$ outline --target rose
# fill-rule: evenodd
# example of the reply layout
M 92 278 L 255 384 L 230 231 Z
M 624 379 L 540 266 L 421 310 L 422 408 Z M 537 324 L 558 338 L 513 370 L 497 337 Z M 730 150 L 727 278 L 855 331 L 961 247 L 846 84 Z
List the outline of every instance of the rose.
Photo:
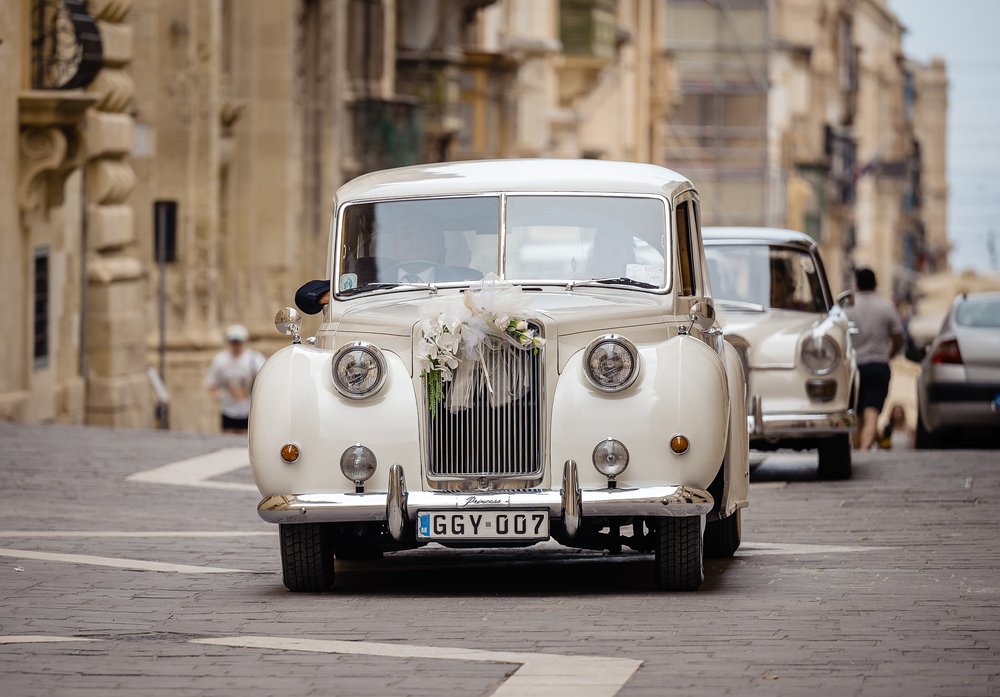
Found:
M 528 328 L 528 323 L 524 320 L 518 320 L 515 327 L 517 331 L 522 332 L 526 331 Z

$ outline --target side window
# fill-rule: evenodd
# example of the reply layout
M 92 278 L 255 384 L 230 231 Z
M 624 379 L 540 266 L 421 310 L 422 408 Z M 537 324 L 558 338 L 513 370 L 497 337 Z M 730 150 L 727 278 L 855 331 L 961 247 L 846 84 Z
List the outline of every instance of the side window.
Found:
M 679 260 L 678 275 L 678 291 L 681 296 L 695 296 L 695 277 L 693 252 L 692 246 L 694 242 L 692 231 L 693 214 L 691 210 L 692 205 L 691 201 L 684 201 L 677 204 L 675 208 L 675 226 Z

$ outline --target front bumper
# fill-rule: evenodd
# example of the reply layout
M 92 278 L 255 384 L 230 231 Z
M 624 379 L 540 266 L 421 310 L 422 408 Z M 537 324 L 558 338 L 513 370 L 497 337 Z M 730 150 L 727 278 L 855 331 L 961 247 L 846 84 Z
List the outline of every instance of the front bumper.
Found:
M 258 513 L 265 521 L 275 523 L 293 523 L 387 521 L 390 532 L 396 540 L 402 540 L 409 523 L 416 520 L 417 511 L 446 511 L 472 508 L 515 510 L 548 510 L 551 517 L 562 519 L 568 535 L 576 534 L 582 517 L 622 516 L 678 517 L 706 515 L 713 509 L 714 499 L 706 490 L 679 485 L 673 486 L 580 490 L 576 464 L 573 460 L 565 462 L 562 490 L 533 490 L 470 492 L 407 492 L 401 465 L 391 466 L 388 493 L 345 493 L 291 494 L 265 497 L 258 506 Z
M 824 437 L 850 432 L 855 428 L 857 420 L 855 411 L 851 408 L 841 412 L 815 413 L 780 413 L 766 414 L 762 411 L 760 395 L 755 395 L 747 417 L 750 440 L 763 439 Z

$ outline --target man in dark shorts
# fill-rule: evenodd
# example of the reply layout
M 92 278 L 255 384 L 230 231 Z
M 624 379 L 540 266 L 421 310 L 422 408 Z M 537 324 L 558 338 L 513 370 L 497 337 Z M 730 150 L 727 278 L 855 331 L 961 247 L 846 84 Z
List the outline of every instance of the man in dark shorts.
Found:
M 846 308 L 846 313 L 859 331 L 853 338 L 859 370 L 859 387 L 858 410 L 860 417 L 860 427 L 854 436 L 857 449 L 868 450 L 875 444 L 877 433 L 877 421 L 886 400 L 891 376 L 889 361 L 903 346 L 903 334 L 900 319 L 891 303 L 875 293 L 877 283 L 875 274 L 871 269 L 861 268 L 856 271 L 856 281 L 857 291 L 852 305 Z

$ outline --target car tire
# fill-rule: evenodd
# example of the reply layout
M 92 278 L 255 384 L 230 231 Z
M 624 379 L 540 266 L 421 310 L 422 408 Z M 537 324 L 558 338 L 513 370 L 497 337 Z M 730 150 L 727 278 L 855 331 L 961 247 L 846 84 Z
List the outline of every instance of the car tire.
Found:
M 327 525 L 315 523 L 279 525 L 280 548 L 282 561 L 283 581 L 287 589 L 294 592 L 321 592 L 329 590 L 333 585 L 335 576 L 334 555 L 331 532 Z
M 703 579 L 703 541 L 700 516 L 666 517 L 655 520 L 652 525 L 654 536 L 654 582 L 659 589 L 667 591 L 695 591 L 701 586 Z
M 935 434 L 928 430 L 924 425 L 922 417 L 918 409 L 916 429 L 914 436 L 914 448 L 923 450 L 934 449 L 938 449 L 942 446 L 940 440 Z
M 704 537 L 704 557 L 709 558 L 731 558 L 741 545 L 741 509 L 737 509 L 734 513 L 727 517 L 707 522 Z
M 843 480 L 850 479 L 852 475 L 852 455 L 850 435 L 845 433 L 826 438 L 820 441 L 818 448 L 818 475 L 820 479 L 829 480 Z

